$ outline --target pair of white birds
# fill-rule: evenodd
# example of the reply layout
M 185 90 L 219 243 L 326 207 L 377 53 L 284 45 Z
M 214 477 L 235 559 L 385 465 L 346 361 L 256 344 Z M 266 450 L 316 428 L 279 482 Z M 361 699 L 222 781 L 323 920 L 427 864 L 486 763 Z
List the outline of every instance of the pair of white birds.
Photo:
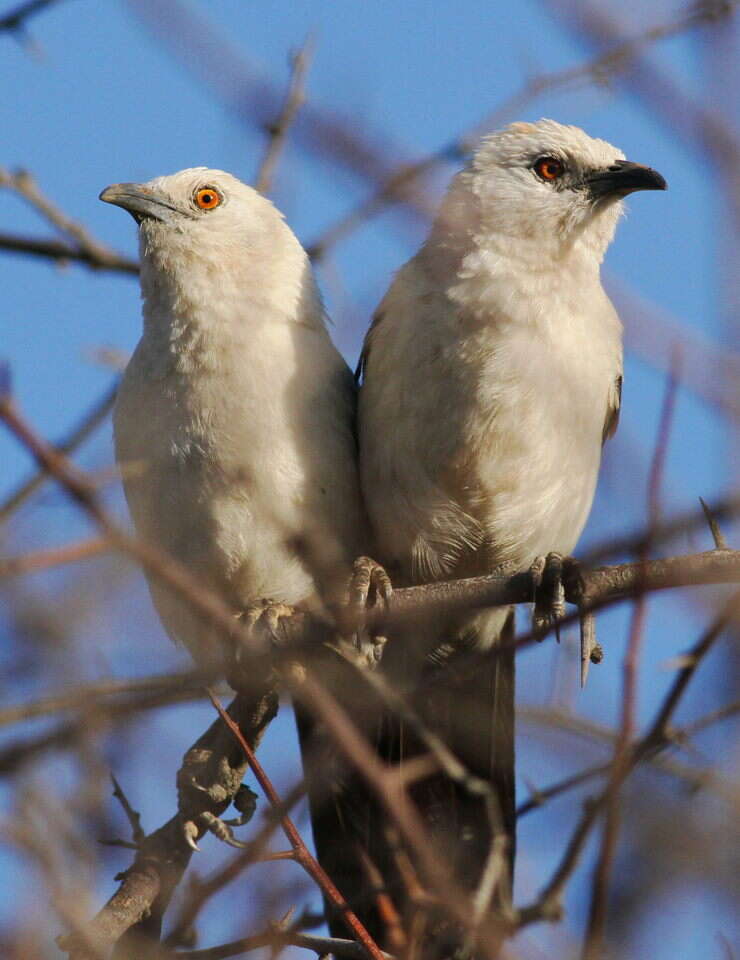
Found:
M 127 500 L 139 535 L 169 552 L 240 611 L 265 599 L 293 606 L 336 602 L 358 555 L 371 552 L 403 584 L 485 574 L 501 564 L 524 571 L 542 554 L 572 552 L 591 507 L 604 439 L 616 429 L 622 382 L 621 324 L 600 282 L 600 264 L 616 228 L 624 195 L 639 189 L 665 189 L 665 180 L 652 169 L 626 161 L 620 150 L 573 127 L 546 120 L 512 125 L 482 140 L 468 167 L 454 178 L 425 245 L 398 273 L 374 317 L 362 354 L 363 381 L 357 409 L 353 377 L 328 336 L 322 304 L 305 251 L 271 202 L 227 173 L 198 167 L 142 184 L 116 184 L 100 197 L 129 211 L 139 223 L 144 332 L 121 384 L 115 412 L 116 454 L 123 466 Z M 499 821 L 514 836 L 513 710 L 514 663 L 509 653 L 462 679 L 433 680 L 420 660 L 404 680 L 420 711 L 475 772 L 493 782 L 499 801 Z M 346 896 L 381 942 L 384 934 L 353 846 L 364 843 L 394 898 L 403 902 L 403 886 L 393 873 L 380 811 L 349 775 L 313 802 L 317 850 Z M 488 852 L 491 820 L 454 785 L 436 783 L 416 793 L 430 828 L 445 845 L 460 882 L 474 888 Z M 509 612 L 491 609 L 437 625 L 422 647 L 439 667 L 440 653 L 467 645 L 483 651 L 497 642 Z M 211 642 L 207 629 L 178 597 L 151 580 L 153 600 L 169 635 L 198 654 Z M 388 645 L 389 670 L 400 677 L 414 638 L 396 636 Z M 385 728 L 377 743 L 387 759 L 400 759 L 399 735 Z M 446 955 L 439 937 L 433 956 Z

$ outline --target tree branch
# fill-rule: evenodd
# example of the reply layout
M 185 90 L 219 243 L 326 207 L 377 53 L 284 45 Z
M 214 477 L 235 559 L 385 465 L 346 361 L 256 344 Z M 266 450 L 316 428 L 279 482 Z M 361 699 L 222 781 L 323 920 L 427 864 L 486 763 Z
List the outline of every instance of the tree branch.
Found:
M 158 940 L 163 915 L 193 853 L 192 842 L 207 831 L 206 814 L 218 816 L 229 806 L 241 784 L 247 763 L 224 720 L 218 718 L 187 752 L 178 775 L 178 813 L 143 840 L 132 866 L 122 875 L 119 889 L 86 928 L 84 939 L 74 933 L 59 940 L 60 947 L 68 953 L 70 960 L 89 960 L 89 942 L 101 953 L 115 944 L 122 957 L 130 945 L 143 939 Z M 245 741 L 255 750 L 267 726 L 277 713 L 278 703 L 275 689 L 266 687 L 251 694 L 241 693 L 229 704 L 228 715 L 238 724 Z
M 305 91 L 306 76 L 312 57 L 312 44 L 307 40 L 303 46 L 292 54 L 290 58 L 291 76 L 285 101 L 275 122 L 266 126 L 269 138 L 263 158 L 256 178 L 255 187 L 259 192 L 266 194 L 270 191 L 275 170 L 281 153 L 284 148 L 289 128 L 306 100 Z

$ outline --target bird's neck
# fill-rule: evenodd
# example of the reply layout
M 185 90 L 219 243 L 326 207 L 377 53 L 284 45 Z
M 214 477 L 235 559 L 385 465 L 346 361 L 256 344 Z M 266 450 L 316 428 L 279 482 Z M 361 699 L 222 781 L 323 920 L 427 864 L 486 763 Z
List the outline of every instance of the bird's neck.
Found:
M 143 259 L 141 278 L 144 326 L 143 342 L 149 354 L 157 357 L 162 370 L 222 369 L 225 364 L 248 347 L 256 328 L 267 324 L 316 323 L 320 313 L 319 296 L 307 262 L 297 260 L 278 272 L 261 272 L 259 282 L 255 282 L 254 264 L 247 262 L 228 270 L 194 257 L 184 263 L 149 255 Z
M 561 312 L 587 309 L 589 303 L 602 296 L 599 261 L 592 252 L 576 244 L 555 260 L 543 260 L 542 251 L 529 241 L 489 233 L 468 236 L 464 244 L 447 242 L 435 243 L 430 240 L 420 253 L 422 269 L 429 279 L 442 276 L 453 278 L 447 290 L 448 296 L 470 320 L 487 323 L 491 316 L 529 323 L 550 322 L 554 315 Z M 543 305 L 542 318 L 535 308 L 538 303 Z

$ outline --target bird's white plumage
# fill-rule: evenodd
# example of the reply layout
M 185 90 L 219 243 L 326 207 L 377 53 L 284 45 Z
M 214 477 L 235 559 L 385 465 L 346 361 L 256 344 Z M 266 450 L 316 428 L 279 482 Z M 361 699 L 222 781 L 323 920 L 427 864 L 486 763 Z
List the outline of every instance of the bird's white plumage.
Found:
M 169 552 L 239 609 L 264 598 L 296 605 L 337 586 L 357 553 L 362 529 L 353 432 L 354 395 L 350 372 L 329 339 L 319 297 L 305 252 L 272 203 L 225 172 L 195 168 L 143 185 L 153 196 L 170 198 L 177 209 L 165 222 L 145 217 L 140 228 L 144 332 L 123 378 L 114 416 L 116 455 L 122 465 L 127 499 L 138 534 Z M 198 653 L 209 640 L 182 600 L 151 582 L 152 596 L 169 634 Z M 224 201 L 216 210 L 198 211 L 191 201 L 200 184 L 218 188 Z
M 531 166 L 539 155 L 562 158 L 574 178 L 624 159 L 621 151 L 574 128 L 542 120 L 535 124 L 516 123 L 483 141 L 468 168 L 454 178 L 426 244 L 399 272 L 379 308 L 366 343 L 365 379 L 360 398 L 361 480 L 382 559 L 398 567 L 410 580 L 481 574 L 509 561 L 524 570 L 538 554 L 572 551 L 587 517 L 596 485 L 605 419 L 622 369 L 621 324 L 600 283 L 599 266 L 620 214 L 619 198 L 594 204 L 585 191 L 560 189 L 538 179 Z

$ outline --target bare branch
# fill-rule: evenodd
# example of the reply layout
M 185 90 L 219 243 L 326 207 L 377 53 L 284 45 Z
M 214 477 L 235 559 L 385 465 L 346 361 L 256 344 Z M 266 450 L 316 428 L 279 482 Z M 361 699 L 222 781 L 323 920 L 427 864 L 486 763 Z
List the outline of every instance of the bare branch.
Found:
M 631 749 L 628 762 L 620 770 L 621 784 L 638 765 L 644 762 L 672 741 L 668 725 L 673 714 L 698 666 L 721 634 L 737 615 L 740 596 L 740 590 L 732 596 L 720 615 L 697 642 L 688 655 L 686 665 L 674 682 L 647 732 Z M 598 796 L 587 801 L 584 806 L 584 811 L 572 833 L 565 851 L 551 878 L 536 901 L 518 911 L 517 924 L 521 926 L 542 920 L 558 920 L 562 914 L 561 895 L 568 880 L 577 866 L 587 838 L 605 807 L 613 787 L 611 782 Z
M 138 262 L 119 254 L 111 253 L 102 261 L 88 251 L 61 240 L 42 240 L 0 232 L 0 249 L 6 250 L 12 253 L 24 254 L 54 260 L 63 265 L 69 262 L 76 262 L 97 270 L 105 270 L 135 275 L 140 271 Z
M 305 102 L 305 84 L 306 76 L 313 54 L 313 44 L 307 40 L 301 48 L 293 53 L 290 58 L 291 74 L 287 95 L 283 106 L 275 122 L 266 126 L 269 138 L 263 158 L 256 179 L 255 188 L 265 195 L 270 191 L 275 170 L 281 153 L 284 147 L 289 129 L 298 112 Z
M 27 21 L 36 15 L 60 0 L 26 0 L 26 2 L 20 4 L 1 17 L 0 18 L 0 32 L 7 31 L 13 32 L 24 29 Z
M 111 550 L 111 545 L 107 540 L 100 538 L 86 540 L 62 547 L 35 551 L 11 557 L 0 557 L 0 579 L 29 573 L 33 573 L 100 555 Z
M 131 829 L 133 841 L 138 844 L 144 840 L 145 836 L 144 832 L 141 827 L 141 818 L 139 813 L 130 804 L 126 795 L 115 776 L 111 773 L 111 778 L 114 788 L 113 795 L 119 802 L 128 820 Z
M 615 741 L 612 767 L 606 791 L 606 813 L 600 849 L 594 873 L 588 922 L 583 949 L 583 960 L 596 960 L 603 956 L 609 879 L 615 854 L 620 820 L 619 801 L 619 789 L 625 778 L 630 765 L 630 745 L 634 736 L 637 693 L 637 673 L 643 640 L 646 611 L 646 594 L 642 591 L 635 597 L 629 639 L 623 665 L 623 688 L 620 724 Z M 661 487 L 676 399 L 677 381 L 675 374 L 668 378 L 654 454 L 648 480 L 648 534 L 641 559 L 644 567 L 650 548 L 650 532 L 659 522 Z M 675 359 L 673 369 L 678 370 L 679 359 Z M 667 711 L 671 712 L 674 705 L 668 702 Z
M 284 832 L 292 848 L 296 860 L 314 880 L 341 916 L 349 931 L 354 934 L 364 951 L 364 955 L 374 960 L 382 960 L 382 953 L 373 939 L 351 909 L 343 896 L 317 861 L 311 854 L 297 829 L 287 813 L 281 813 L 280 822 Z M 254 752 L 244 738 L 238 725 L 231 720 L 221 706 L 214 694 L 209 690 L 209 696 L 214 706 L 237 740 L 243 750 L 250 768 L 258 781 L 263 792 L 274 809 L 281 810 L 283 805 L 273 785 L 258 760 Z
M 30 173 L 21 169 L 13 173 L 0 166 L 0 186 L 13 191 L 23 198 L 53 226 L 66 236 L 72 242 L 61 245 L 26 240 L 22 238 L 0 235 L 0 248 L 48 256 L 58 260 L 76 259 L 98 268 L 123 269 L 129 272 L 138 272 L 138 265 L 131 271 L 131 262 L 98 241 L 79 223 L 68 216 L 41 192 Z M 74 252 L 72 256 L 63 256 L 66 246 Z
M 88 960 L 90 942 L 102 951 L 115 943 L 125 950 L 127 940 L 158 939 L 162 916 L 193 854 L 192 835 L 186 828 L 188 824 L 194 825 L 196 838 L 208 829 L 200 815 L 208 813 L 218 816 L 228 807 L 240 786 L 246 767 L 244 756 L 234 743 L 233 735 L 222 719 L 218 719 L 188 750 L 178 775 L 179 810 L 177 814 L 141 842 L 134 864 L 122 875 L 120 887 L 84 931 L 84 943 L 77 933 L 60 939 L 59 945 L 74 960 Z M 229 706 L 228 713 L 238 724 L 245 742 L 256 748 L 266 728 L 277 712 L 277 696 L 273 688 L 262 688 L 251 694 L 239 694 Z
M 264 933 L 234 941 L 207 949 L 179 952 L 175 955 L 186 960 L 222 960 L 268 946 L 276 950 L 284 946 L 296 946 L 315 952 L 318 957 L 326 957 L 330 955 L 349 960 L 364 960 L 366 954 L 361 945 L 354 941 L 328 937 L 323 937 L 293 932 L 281 933 L 278 929 Z M 380 951 L 379 956 L 385 960 L 393 960 L 390 954 Z
M 515 117 L 526 107 L 543 94 L 590 83 L 605 87 L 632 62 L 640 52 L 650 45 L 691 29 L 714 18 L 714 13 L 692 10 L 686 15 L 653 27 L 634 37 L 614 36 L 607 50 L 581 64 L 558 71 L 539 74 L 528 79 L 521 88 L 483 117 L 468 130 L 447 142 L 432 153 L 415 162 L 399 166 L 378 185 L 372 197 L 360 203 L 311 242 L 307 248 L 314 259 L 321 259 L 330 249 L 373 216 L 390 204 L 408 204 L 413 184 L 442 163 L 464 159 L 481 136 Z M 717 3 L 714 8 L 726 7 L 725 15 L 729 15 L 732 4 Z M 414 210 L 419 211 L 418 199 L 414 204 Z
M 113 407 L 118 387 L 117 379 L 92 405 L 83 417 L 55 447 L 58 452 L 65 455 L 73 453 L 105 420 Z M 6 521 L 41 485 L 50 476 L 46 470 L 41 469 L 24 481 L 7 497 L 0 507 L 0 524 Z

